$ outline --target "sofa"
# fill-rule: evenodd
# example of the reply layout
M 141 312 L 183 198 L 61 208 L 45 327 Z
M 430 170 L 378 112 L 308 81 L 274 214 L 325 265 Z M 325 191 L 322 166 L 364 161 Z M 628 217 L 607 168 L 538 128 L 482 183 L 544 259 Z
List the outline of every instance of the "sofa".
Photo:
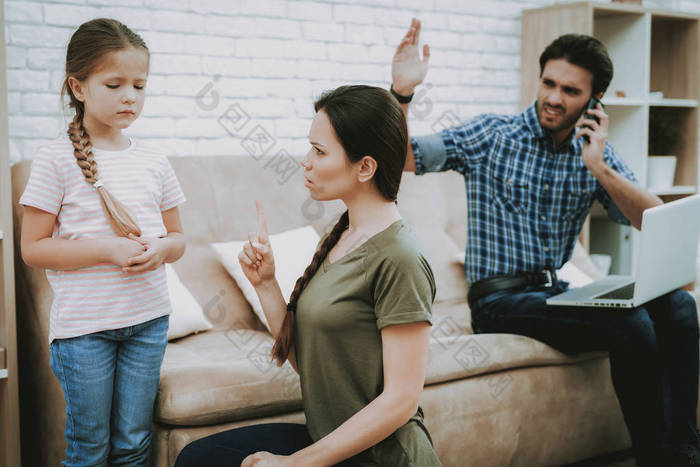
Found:
M 431 174 L 420 177 L 408 173 L 403 176 L 398 205 L 403 217 L 411 224 L 435 273 L 437 288 L 426 381 L 421 403 L 438 454 L 445 466 L 539 466 L 560 465 L 627 448 L 630 442 L 609 376 L 609 360 L 604 352 L 567 356 L 535 340 L 516 335 L 496 334 L 472 334 L 463 267 L 455 260 L 466 243 L 466 212 L 463 179 L 457 173 Z M 240 157 L 183 157 L 170 159 L 188 200 L 180 208 L 183 228 L 187 238 L 186 254 L 173 266 L 215 328 L 169 342 L 165 355 L 153 426 L 153 466 L 172 466 L 180 450 L 194 439 L 235 427 L 271 421 L 304 422 L 298 378 L 288 363 L 280 368 L 270 363 L 269 355 L 272 339 L 214 253 L 209 243 L 245 239 L 255 228 L 255 198 L 264 202 L 270 234 L 311 224 L 320 234 L 330 229 L 343 207 L 340 202 L 317 203 L 309 198 L 299 169 L 281 167 L 264 158 Z M 16 257 L 18 334 L 20 377 L 22 455 L 26 466 L 57 466 L 63 457 L 65 412 L 61 387 L 49 368 L 48 333 L 49 311 L 52 294 L 43 271 L 24 266 L 18 249 Z M 22 209 L 17 203 L 29 174 L 30 162 L 24 161 L 12 167 L 16 245 L 20 244 Z

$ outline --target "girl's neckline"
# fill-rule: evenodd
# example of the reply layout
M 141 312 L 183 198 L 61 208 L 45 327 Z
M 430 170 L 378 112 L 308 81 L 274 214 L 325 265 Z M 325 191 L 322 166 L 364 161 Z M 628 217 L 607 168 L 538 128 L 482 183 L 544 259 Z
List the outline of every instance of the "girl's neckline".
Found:
M 129 152 L 133 150 L 135 146 L 135 142 L 133 138 L 129 138 L 129 146 L 123 149 L 117 150 L 112 150 L 104 149 L 93 147 L 92 150 L 94 154 L 116 155 L 125 153 Z
M 360 252 L 366 249 L 367 246 L 376 241 L 387 233 L 387 232 L 395 230 L 404 225 L 404 219 L 400 218 L 382 230 L 373 235 L 351 251 L 331 263 L 327 254 L 322 264 L 324 271 L 331 267 L 335 266 L 335 265 L 353 257 Z

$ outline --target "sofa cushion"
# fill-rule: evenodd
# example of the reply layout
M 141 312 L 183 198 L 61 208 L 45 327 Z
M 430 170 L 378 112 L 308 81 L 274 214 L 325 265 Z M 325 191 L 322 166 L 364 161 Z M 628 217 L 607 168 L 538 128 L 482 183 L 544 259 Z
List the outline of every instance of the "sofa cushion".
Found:
M 499 372 L 512 369 L 528 367 L 556 365 L 566 365 L 596 358 L 603 358 L 608 354 L 604 352 L 594 352 L 578 354 L 571 356 L 564 354 L 541 342 L 524 336 L 508 334 L 449 335 L 445 336 L 433 334 L 430 341 L 429 356 L 427 365 L 426 386 L 478 375 Z
M 454 223 L 466 226 L 466 203 L 462 177 L 455 173 L 429 174 L 420 177 L 410 173 L 404 173 L 398 197 L 398 206 L 402 215 L 412 228 L 420 245 L 430 264 L 435 276 L 436 286 L 436 296 L 435 303 L 462 301 L 466 299 L 467 287 L 465 280 L 464 267 L 455 261 L 455 256 L 460 250 L 460 246 L 448 232 L 448 227 Z M 461 206 L 460 214 L 454 212 L 454 204 Z M 452 193 L 445 192 L 445 185 L 450 185 Z
M 243 329 L 218 330 L 187 337 L 168 344 L 161 372 L 161 381 L 155 413 L 155 420 L 170 425 L 202 425 L 229 422 L 290 412 L 301 408 L 301 394 L 298 376 L 289 364 L 279 368 L 271 362 L 270 355 L 273 339 L 265 332 Z M 526 337 L 506 334 L 465 334 L 469 331 L 465 304 L 455 304 L 451 306 L 438 306 L 431 335 L 426 386 L 514 368 L 566 364 L 602 357 L 604 353 L 581 354 L 571 357 L 556 351 L 547 345 Z
M 471 315 L 469 307 L 466 301 L 463 299 L 458 301 L 437 303 L 433 304 L 432 311 L 433 318 L 432 323 L 431 338 L 442 337 L 455 336 L 474 333 L 471 324 Z
M 289 300 L 297 281 L 311 262 L 318 246 L 320 238 L 315 229 L 311 225 L 269 235 L 269 244 L 274 254 L 275 276 L 285 300 Z M 229 274 L 233 278 L 251 306 L 257 317 L 265 326 L 269 332 L 270 328 L 255 289 L 245 275 L 239 261 L 239 255 L 244 245 L 250 241 L 246 239 L 237 241 L 223 242 L 217 242 L 210 244 Z
M 178 275 L 171 264 L 165 264 L 168 292 L 171 303 L 172 310 L 169 320 L 169 326 L 167 332 L 167 340 L 171 340 L 199 332 L 209 330 L 213 327 L 204 314 L 201 306 L 183 284 Z
M 214 330 L 244 329 L 265 330 L 264 326 L 256 317 L 240 289 L 220 262 L 213 249 L 207 244 L 202 244 L 189 238 L 183 258 L 172 264 L 182 282 L 201 306 L 206 317 L 214 326 Z
M 161 380 L 155 409 L 154 420 L 171 425 L 205 425 L 265 416 L 301 409 L 301 394 L 298 376 L 289 363 L 279 367 L 271 362 L 270 353 L 273 341 L 268 333 L 246 329 L 231 329 L 223 331 L 212 331 L 187 337 L 171 343 L 167 346 L 161 372 Z

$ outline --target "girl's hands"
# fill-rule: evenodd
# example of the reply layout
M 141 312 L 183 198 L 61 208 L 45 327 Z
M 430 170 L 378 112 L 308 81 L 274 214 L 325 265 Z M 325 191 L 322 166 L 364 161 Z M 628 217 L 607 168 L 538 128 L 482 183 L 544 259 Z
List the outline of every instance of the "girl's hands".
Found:
M 128 238 L 139 245 L 143 250 L 129 258 L 123 266 L 122 271 L 124 272 L 137 273 L 155 270 L 159 268 L 164 264 L 167 257 L 167 246 L 166 241 L 162 238 L 145 238 L 137 237 L 130 233 Z
M 107 248 L 109 252 L 109 262 L 117 265 L 123 268 L 128 266 L 130 259 L 142 254 L 147 248 L 146 246 L 138 241 L 131 238 L 122 237 L 108 238 Z
M 253 286 L 256 287 L 264 283 L 275 279 L 275 268 L 272 250 L 270 246 L 265 217 L 263 207 L 261 201 L 256 201 L 256 206 L 258 222 L 258 231 L 254 234 L 249 234 L 249 243 L 245 244 L 238 256 L 239 262 L 246 277 Z

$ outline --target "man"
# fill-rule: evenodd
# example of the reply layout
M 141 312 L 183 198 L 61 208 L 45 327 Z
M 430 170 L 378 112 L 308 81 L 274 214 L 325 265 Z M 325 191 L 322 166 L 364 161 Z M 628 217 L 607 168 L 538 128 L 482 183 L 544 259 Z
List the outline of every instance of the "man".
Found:
M 604 45 L 592 37 L 572 34 L 559 37 L 547 47 L 540 57 L 540 76 L 536 102 L 518 116 L 482 115 L 436 134 L 410 139 L 405 169 L 418 173 L 455 170 L 464 175 L 467 195 L 468 239 L 466 253 L 466 279 L 471 285 L 468 298 L 472 314 L 472 324 L 477 333 L 513 333 L 532 337 L 568 354 L 592 351 L 609 351 L 612 379 L 640 466 L 700 465 L 699 440 L 697 430 L 698 364 L 698 323 L 695 302 L 687 292 L 677 290 L 630 311 L 607 311 L 593 308 L 547 307 L 545 299 L 567 290 L 568 283 L 557 280 L 554 272 L 569 259 L 579 233 L 595 199 L 602 203 L 611 219 L 640 229 L 643 211 L 663 202 L 637 185 L 635 177 L 607 141 L 608 117 L 599 103 L 588 113 L 599 120 L 581 117 L 591 97 L 601 99 L 612 78 L 613 68 Z M 430 51 L 425 44 L 422 58 L 418 47 L 421 22 L 415 20 L 397 48 L 392 65 L 392 90 L 406 114 L 414 89 L 426 76 Z

